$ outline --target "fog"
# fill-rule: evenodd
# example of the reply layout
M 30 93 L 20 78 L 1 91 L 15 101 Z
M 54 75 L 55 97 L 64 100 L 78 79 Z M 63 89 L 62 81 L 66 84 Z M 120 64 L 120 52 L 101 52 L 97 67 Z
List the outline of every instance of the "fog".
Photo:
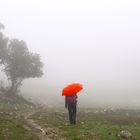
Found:
M 38 101 L 43 104 L 51 106 L 64 106 L 64 97 L 61 96 L 62 89 L 67 85 L 74 82 L 78 82 L 84 85 L 84 89 L 78 95 L 78 102 L 80 107 L 122 107 L 139 108 L 140 104 L 140 24 L 140 2 L 137 0 L 132 1 L 130 0 L 120 0 L 116 1 L 108 0 L 69 0 L 19 0 L 6 0 L 0 2 L 0 22 L 4 24 L 6 28 L 4 32 L 9 38 L 18 38 L 26 42 L 30 51 L 39 53 L 44 64 L 44 76 L 41 78 L 29 79 L 25 80 L 21 89 L 21 94 L 28 98 Z

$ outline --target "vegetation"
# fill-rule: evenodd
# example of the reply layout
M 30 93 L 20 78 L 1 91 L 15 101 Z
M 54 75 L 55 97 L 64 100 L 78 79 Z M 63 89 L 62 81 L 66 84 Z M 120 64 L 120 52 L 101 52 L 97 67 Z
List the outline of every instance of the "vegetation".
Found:
M 6 93 L 13 95 L 16 94 L 24 79 L 29 78 L 41 77 L 43 74 L 42 68 L 43 66 L 42 62 L 40 60 L 40 56 L 37 54 L 32 53 L 29 51 L 25 42 L 21 40 L 15 39 L 9 39 L 4 36 L 2 32 L 0 32 L 0 64 L 2 67 L 6 75 L 8 80 L 10 80 L 11 84 L 11 86 Z M 0 29 L 3 29 L 4 27 L 1 23 L 0 25 Z
M 39 140 L 36 135 L 32 132 L 29 133 L 23 126 L 23 122 L 20 121 L 22 120 L 16 120 L 12 118 L 8 118 L 4 119 L 5 118 L 0 118 L 0 139 L 3 140 Z
M 127 130 L 132 133 L 133 137 L 128 139 L 129 140 L 139 140 L 140 138 L 140 110 L 113 110 L 105 111 L 101 109 L 82 109 L 78 110 L 77 119 L 77 125 L 69 125 L 68 118 L 67 110 L 62 109 L 60 108 L 56 109 L 50 108 L 42 109 L 44 108 L 39 108 L 35 106 L 31 103 L 23 100 L 22 98 L 17 100 L 12 100 L 8 98 L 4 97 L 2 98 L 1 96 L 0 101 L 0 139 L 7 140 L 7 139 L 12 140 L 38 140 L 39 138 L 39 133 L 27 123 L 27 119 L 24 119 L 24 116 L 28 114 L 32 114 L 29 119 L 33 120 L 43 128 L 54 128 L 58 134 L 58 140 L 59 140 L 59 137 L 64 139 L 65 140 L 123 140 L 122 138 L 117 136 L 117 135 L 120 131 L 121 130 Z M 52 133 L 54 132 L 49 132 Z
M 3 81 L 0 81 L 0 140 L 38 140 L 39 138 L 38 134 L 35 129 L 30 126 L 28 122 L 27 115 L 33 112 L 36 108 L 36 106 L 23 98 L 23 97 L 17 94 L 22 83 L 24 79 L 29 78 L 40 77 L 44 74 L 43 73 L 42 69 L 43 65 L 38 54 L 32 53 L 29 51 L 25 42 L 21 40 L 15 39 L 10 39 L 4 36 L 4 35 L 1 31 L 3 28 L 4 30 L 4 25 L 0 23 L 0 64 L 1 68 L 0 70 L 4 72 L 7 77 L 7 80 L 10 81 L 10 86 L 7 85 L 5 86 Z
M 81 109 L 78 114 L 78 120 L 77 125 L 69 125 L 68 120 L 67 112 L 66 111 L 61 109 L 55 110 L 50 109 L 50 110 L 45 111 L 36 113 L 33 117 L 41 123 L 50 127 L 55 127 L 60 130 L 59 131 L 62 136 L 67 140 L 124 140 L 116 135 L 121 131 L 119 130 L 127 130 L 132 133 L 133 137 L 128 139 L 131 140 L 139 140 L 140 138 L 140 110 L 116 110 L 109 112 L 104 112 L 101 110 L 97 110 L 89 109 L 85 111 Z
M 32 103 L 28 102 L 22 98 L 19 98 L 16 100 L 12 98 L 13 99 L 10 99 L 3 95 L 0 95 L 0 140 L 39 140 L 38 136 L 35 130 L 29 126 L 24 118 L 24 114 L 27 114 L 31 112 L 35 109 L 35 107 Z M 18 95 L 17 97 L 19 97 Z

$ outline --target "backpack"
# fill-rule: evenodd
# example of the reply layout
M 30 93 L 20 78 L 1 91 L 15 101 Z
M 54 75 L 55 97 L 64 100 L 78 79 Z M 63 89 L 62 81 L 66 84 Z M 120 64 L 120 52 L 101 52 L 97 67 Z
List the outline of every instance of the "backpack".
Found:
M 76 95 L 74 96 L 67 96 L 67 103 L 74 104 L 78 103 L 77 102 L 77 96 Z

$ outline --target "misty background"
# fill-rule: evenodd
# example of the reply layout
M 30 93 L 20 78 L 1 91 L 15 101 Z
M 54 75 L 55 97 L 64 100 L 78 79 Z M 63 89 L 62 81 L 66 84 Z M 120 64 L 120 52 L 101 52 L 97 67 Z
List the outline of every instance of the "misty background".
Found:
M 54 0 L 6 0 L 0 2 L 0 22 L 4 24 L 6 28 L 5 28 L 4 33 L 11 38 L 17 38 L 25 41 L 30 51 L 39 53 L 44 64 L 44 76 L 41 78 L 29 79 L 25 80 L 21 90 L 21 94 L 28 98 L 35 100 L 47 105 L 64 106 L 64 97 L 61 96 L 62 89 L 67 85 L 74 82 L 78 82 L 83 84 L 84 90 L 78 94 L 79 100 L 79 106 L 86 107 L 102 107 L 106 106 L 111 107 L 128 107 L 132 108 L 140 106 L 140 26 L 140 2 L 137 0 L 132 1 L 130 0 L 120 0 L 116 1 L 108 0 L 94 0 L 96 1 L 88 0 Z M 4 75 L 0 73 L 1 79 L 5 79 Z

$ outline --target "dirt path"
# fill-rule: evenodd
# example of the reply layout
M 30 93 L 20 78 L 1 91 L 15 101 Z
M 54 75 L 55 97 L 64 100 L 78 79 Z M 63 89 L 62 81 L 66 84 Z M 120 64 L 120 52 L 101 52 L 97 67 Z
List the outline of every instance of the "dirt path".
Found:
M 62 140 L 64 139 L 60 139 L 57 134 L 56 130 L 53 128 L 44 128 L 36 122 L 34 122 L 36 121 L 30 118 L 35 112 L 31 112 L 33 113 L 24 114 L 24 116 L 23 114 L 24 118 L 29 126 L 37 130 L 39 130 L 40 134 L 39 132 L 39 138 L 42 140 Z

